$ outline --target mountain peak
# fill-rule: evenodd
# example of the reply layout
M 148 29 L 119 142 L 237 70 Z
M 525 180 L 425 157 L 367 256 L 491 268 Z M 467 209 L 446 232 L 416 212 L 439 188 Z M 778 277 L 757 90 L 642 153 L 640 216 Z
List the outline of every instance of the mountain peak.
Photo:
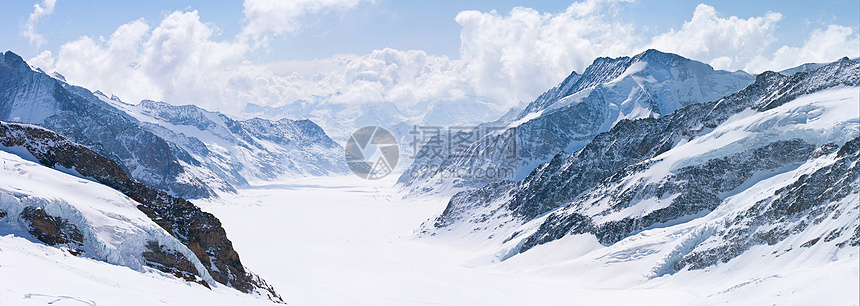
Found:
M 3 55 L 0 59 L 0 63 L 11 66 L 14 65 L 22 65 L 26 67 L 27 65 L 25 61 L 18 55 L 11 51 L 6 51 L 6 52 L 1 55 Z
M 676 54 L 663 52 L 655 49 L 649 49 L 633 57 L 634 62 L 637 61 L 655 61 L 667 64 L 673 62 L 677 60 L 682 60 L 689 61 L 691 60 Z

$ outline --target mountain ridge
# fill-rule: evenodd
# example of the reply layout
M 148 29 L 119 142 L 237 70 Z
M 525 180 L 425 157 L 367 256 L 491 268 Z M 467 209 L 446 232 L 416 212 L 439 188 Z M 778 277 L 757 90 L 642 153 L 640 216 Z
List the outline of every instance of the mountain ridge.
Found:
M 418 161 L 399 178 L 398 184 L 403 188 L 419 194 L 442 185 L 477 187 L 500 179 L 457 177 L 450 179 L 438 179 L 441 173 L 474 173 L 493 168 L 514 169 L 515 175 L 506 179 L 521 180 L 541 163 L 547 162 L 558 152 L 573 152 L 580 149 L 599 133 L 607 131 L 621 120 L 662 116 L 689 104 L 714 100 L 743 88 L 753 81 L 754 77 L 742 72 L 717 71 L 708 65 L 673 54 L 660 52 L 652 49 L 632 57 L 598 58 L 581 75 L 574 72 L 563 82 L 546 92 L 529 104 L 516 116 L 483 125 L 503 129 L 515 135 L 517 156 L 514 160 L 507 160 L 494 151 L 492 145 L 483 144 L 493 136 L 478 131 L 481 140 L 474 142 L 458 156 L 431 159 Z M 420 166 L 429 165 L 438 166 L 436 171 L 423 171 Z
M 489 239 L 501 245 L 499 255 L 502 260 L 527 252 L 537 246 L 575 235 L 593 235 L 605 248 L 650 229 L 677 226 L 715 219 L 711 225 L 698 227 L 698 234 L 680 242 L 678 251 L 666 258 L 666 264 L 654 267 L 660 273 L 673 273 L 686 267 L 698 269 L 730 260 L 756 245 L 778 245 L 797 230 L 812 235 L 825 230 L 819 239 L 854 247 L 860 235 L 851 235 L 850 228 L 856 233 L 860 228 L 856 217 L 860 205 L 845 197 L 857 192 L 857 152 L 859 113 L 860 62 L 842 59 L 809 72 L 800 72 L 790 76 L 769 72 L 758 75 L 755 82 L 738 92 L 712 102 L 692 104 L 666 116 L 621 121 L 610 130 L 600 134 L 580 151 L 559 154 L 533 171 L 525 180 L 494 182 L 477 189 L 456 193 L 440 216 L 425 223 L 418 235 L 462 235 L 471 239 Z M 738 197 L 751 188 L 769 188 L 766 186 L 783 186 L 755 194 L 755 205 L 748 209 L 729 209 L 725 205 L 751 205 Z M 770 177 L 782 175 L 794 175 L 771 185 L 763 185 Z M 755 230 L 769 222 L 780 226 L 772 232 Z M 820 223 L 824 217 L 831 217 L 839 222 L 819 226 L 803 225 Z M 719 224 L 723 214 L 737 214 Z M 791 206 L 792 217 L 781 216 Z M 817 200 L 816 195 L 828 196 L 827 200 Z M 812 239 L 804 247 L 815 245 Z

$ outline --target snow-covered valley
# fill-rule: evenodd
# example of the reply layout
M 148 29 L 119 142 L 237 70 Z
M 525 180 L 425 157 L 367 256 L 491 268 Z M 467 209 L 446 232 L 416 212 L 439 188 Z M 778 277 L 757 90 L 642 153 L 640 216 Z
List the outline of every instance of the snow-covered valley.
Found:
M 657 305 L 720 304 L 730 300 L 735 304 L 808 304 L 828 301 L 832 304 L 850 304 L 858 300 L 858 248 L 835 249 L 826 254 L 799 253 L 777 258 L 753 251 L 727 264 L 708 270 L 688 271 L 657 278 L 649 278 L 650 269 L 664 257 L 688 230 L 690 226 L 679 226 L 647 231 L 609 247 L 602 247 L 593 237 L 573 236 L 541 246 L 503 262 L 495 261 L 493 245 L 470 244 L 448 237 L 418 237 L 414 231 L 425 220 L 441 213 L 448 198 L 437 196 L 405 200 L 388 187 L 393 181 L 368 181 L 352 176 L 286 182 L 242 190 L 237 195 L 216 201 L 194 202 L 221 219 L 249 268 L 256 271 L 280 292 L 289 305 L 556 305 L 562 304 Z M 826 297 L 820 295 L 824 291 L 845 293 Z

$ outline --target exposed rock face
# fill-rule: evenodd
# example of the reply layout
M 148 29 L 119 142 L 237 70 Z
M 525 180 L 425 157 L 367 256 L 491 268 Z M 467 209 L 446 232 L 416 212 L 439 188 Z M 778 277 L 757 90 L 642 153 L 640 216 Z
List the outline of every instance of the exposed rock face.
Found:
M 753 176 L 756 172 L 779 169 L 784 166 L 805 161 L 816 148 L 810 144 L 796 139 L 789 141 L 779 141 L 760 148 L 750 149 L 731 156 L 713 159 L 699 165 L 681 168 L 677 173 L 663 179 L 662 184 L 639 184 L 624 190 L 613 188 L 620 178 L 645 169 L 642 164 L 629 167 L 603 182 L 590 193 L 584 195 L 569 205 L 570 207 L 583 206 L 602 201 L 610 202 L 610 208 L 597 215 L 609 215 L 623 210 L 635 204 L 637 200 L 652 198 L 665 199 L 670 195 L 675 195 L 668 206 L 634 218 L 628 217 L 595 225 L 591 217 L 576 213 L 566 214 L 553 214 L 553 220 L 547 220 L 537 232 L 525 240 L 520 252 L 524 252 L 534 246 L 558 239 L 568 234 L 592 233 L 605 245 L 612 244 L 636 232 L 657 224 L 669 222 L 683 217 L 699 215 L 712 211 L 719 206 L 722 200 L 718 195 L 733 190 Z
M 40 208 L 29 206 L 24 208 L 19 216 L 20 220 L 24 221 L 29 228 L 28 232 L 40 241 L 52 246 L 66 246 L 72 254 L 80 254 L 83 243 L 83 236 L 74 224 L 65 219 L 48 215 Z
M 0 145 L 10 148 L 19 147 L 24 148 L 41 164 L 50 167 L 60 166 L 66 169 L 71 169 L 85 177 L 91 178 L 123 193 L 140 204 L 138 208 L 157 224 L 184 244 L 196 255 L 216 281 L 244 292 L 262 291 L 276 301 L 282 301 L 273 289 L 252 273 L 246 271 L 218 219 L 211 214 L 202 211 L 191 202 L 145 185 L 130 178 L 117 163 L 85 147 L 72 142 L 53 132 L 42 128 L 8 123 L 0 123 Z M 170 267 L 178 271 L 190 271 L 183 264 L 178 267 Z
M 794 234 L 805 231 L 809 227 L 820 223 L 829 218 L 835 220 L 847 211 L 840 210 L 839 202 L 848 197 L 857 198 L 860 185 L 860 136 L 842 146 L 837 153 L 837 162 L 822 168 L 807 176 L 802 176 L 789 185 L 780 189 L 772 196 L 758 202 L 752 207 L 738 214 L 731 222 L 726 224 L 712 236 L 711 241 L 703 242 L 704 247 L 684 256 L 672 264 L 672 268 L 677 271 L 687 267 L 691 269 L 702 269 L 734 258 L 755 245 L 773 245 Z M 839 247 L 850 246 L 855 247 L 860 246 L 860 221 L 852 227 L 848 225 L 834 229 L 825 235 L 805 242 L 799 247 L 811 247 L 820 241 L 829 242 L 837 239 Z M 719 241 L 719 244 L 707 246 L 707 242 Z M 855 202 L 854 209 L 860 205 Z
M 120 112 L 97 98 L 90 92 L 82 88 L 62 83 L 46 74 L 32 70 L 21 57 L 11 52 L 6 52 L 0 61 L 0 121 L 34 124 L 48 128 L 116 162 L 125 172 L 133 174 L 137 180 L 159 189 L 188 198 L 208 197 L 213 193 L 200 179 L 185 171 L 171 149 L 170 144 L 163 139 L 141 128 L 138 121 Z
M 210 286 L 205 282 L 198 278 L 196 269 L 192 263 L 180 253 L 167 249 L 153 241 L 149 241 L 146 246 L 150 251 L 141 253 L 148 266 L 156 268 L 163 272 L 171 274 L 178 278 L 184 279 L 187 281 L 200 283 L 208 288 Z

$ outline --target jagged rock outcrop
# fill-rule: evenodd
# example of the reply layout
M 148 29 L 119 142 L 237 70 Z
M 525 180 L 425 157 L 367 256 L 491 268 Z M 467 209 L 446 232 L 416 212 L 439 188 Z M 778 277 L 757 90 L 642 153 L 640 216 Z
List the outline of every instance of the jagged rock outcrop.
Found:
M 204 286 L 209 287 L 207 283 L 197 278 L 197 271 L 193 264 L 186 258 L 182 254 L 170 249 L 168 249 L 154 241 L 148 241 L 146 246 L 149 251 L 143 252 L 142 255 L 148 266 L 156 268 L 163 272 L 171 274 L 178 278 L 191 282 L 197 282 Z
M 675 272 L 684 268 L 701 269 L 731 260 L 755 245 L 773 245 L 784 240 L 790 236 L 801 232 L 828 219 L 837 219 L 849 212 L 839 203 L 849 197 L 853 197 L 855 202 L 847 208 L 857 210 L 860 206 L 856 200 L 860 195 L 860 136 L 842 146 L 835 155 L 836 161 L 832 164 L 821 168 L 809 175 L 804 175 L 785 187 L 778 189 L 772 196 L 756 202 L 752 207 L 737 214 L 727 222 L 707 240 L 701 243 L 702 247 L 693 250 L 676 261 L 668 263 Z M 847 224 L 833 229 L 822 236 L 808 240 L 798 247 L 807 248 L 819 242 L 828 242 L 836 240 L 838 248 L 848 246 L 855 247 L 860 246 L 860 223 L 855 217 L 855 224 Z
M 527 238 L 519 252 L 524 252 L 534 246 L 561 238 L 565 235 L 572 234 L 593 233 L 602 244 L 612 244 L 636 232 L 657 224 L 670 222 L 680 218 L 698 215 L 712 211 L 718 207 L 722 201 L 720 195 L 738 187 L 758 172 L 776 170 L 784 166 L 805 161 L 815 150 L 814 146 L 798 139 L 786 141 L 778 141 L 759 148 L 749 149 L 734 155 L 712 159 L 700 165 L 684 167 L 664 178 L 658 184 L 648 183 L 639 183 L 625 189 L 619 189 L 616 184 L 624 178 L 646 169 L 646 165 L 638 164 L 621 171 L 604 181 L 590 192 L 575 200 L 569 207 L 585 207 L 594 203 L 603 202 L 610 203 L 609 208 L 597 214 L 598 217 L 610 215 L 633 206 L 643 199 L 654 198 L 661 199 L 671 202 L 666 206 L 637 217 L 624 217 L 619 219 L 596 224 L 591 217 L 576 213 L 552 215 L 553 219 L 545 221 L 534 235 Z
M 18 217 L 25 222 L 28 228 L 28 232 L 40 241 L 52 246 L 62 246 L 67 248 L 69 252 L 76 255 L 81 253 L 83 242 L 83 236 L 74 224 L 71 224 L 68 219 L 47 215 L 40 207 L 26 206 Z

